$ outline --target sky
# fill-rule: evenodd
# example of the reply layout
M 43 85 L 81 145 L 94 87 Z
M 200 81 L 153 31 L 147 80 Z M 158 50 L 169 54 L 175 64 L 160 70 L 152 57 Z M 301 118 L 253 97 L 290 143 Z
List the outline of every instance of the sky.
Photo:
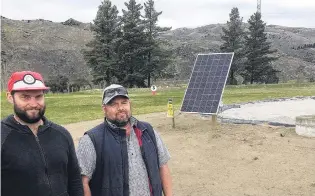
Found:
M 229 18 L 229 13 L 233 7 L 237 7 L 245 23 L 249 18 L 257 10 L 257 0 L 155 0 L 155 6 L 157 11 L 163 12 L 159 19 L 159 25 L 165 27 L 171 27 L 174 29 L 184 27 L 193 28 L 205 25 L 221 23 L 225 23 Z M 92 22 L 96 15 L 98 8 L 102 0 L 1 0 L 1 15 L 8 18 L 18 20 L 41 19 L 50 20 L 54 22 L 63 22 L 70 18 L 83 22 Z M 262 19 L 269 25 L 277 25 L 293 27 L 302 27 L 315 28 L 315 0 L 261 0 L 262 8 Z M 112 0 L 112 4 L 117 6 L 121 15 L 122 9 L 126 9 L 124 3 L 128 0 Z M 142 4 L 147 0 L 137 0 L 137 2 Z

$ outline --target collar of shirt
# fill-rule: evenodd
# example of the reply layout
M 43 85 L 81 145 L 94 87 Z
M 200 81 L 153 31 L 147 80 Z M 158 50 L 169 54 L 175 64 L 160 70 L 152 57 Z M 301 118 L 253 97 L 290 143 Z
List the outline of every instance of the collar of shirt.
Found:
M 138 121 L 135 117 L 131 116 L 130 121 L 131 127 L 134 128 L 132 127 L 137 126 L 137 123 Z M 105 118 L 106 121 L 109 125 L 110 126 L 113 128 L 120 128 L 118 127 L 114 124 L 110 122 Z

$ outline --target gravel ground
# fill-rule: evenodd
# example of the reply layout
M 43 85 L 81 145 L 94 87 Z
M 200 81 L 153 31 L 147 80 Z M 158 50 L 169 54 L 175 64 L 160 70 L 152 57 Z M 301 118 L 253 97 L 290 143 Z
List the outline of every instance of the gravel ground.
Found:
M 315 169 L 314 165 L 315 159 L 315 138 L 303 137 L 296 134 L 294 128 L 278 126 L 253 125 L 218 123 L 214 126 L 211 122 L 211 118 L 206 118 L 202 117 L 198 114 L 188 114 L 184 113 L 175 115 L 176 128 L 172 128 L 172 119 L 166 117 L 166 112 L 161 113 L 155 113 L 135 116 L 140 120 L 148 121 L 158 131 L 169 150 L 171 155 L 171 159 L 169 165 L 172 176 L 174 196 L 314 196 L 315 190 Z M 84 132 L 100 123 L 104 120 L 102 119 L 91 121 L 87 121 L 66 125 L 65 126 L 71 133 L 76 145 Z
M 302 115 L 315 115 L 315 97 L 297 97 L 288 99 L 285 98 L 281 99 L 273 99 L 264 101 L 245 103 L 246 104 L 224 106 L 221 113 L 218 115 L 222 122 L 236 123 L 243 124 L 253 124 L 268 123 L 272 125 L 295 126 L 295 117 Z

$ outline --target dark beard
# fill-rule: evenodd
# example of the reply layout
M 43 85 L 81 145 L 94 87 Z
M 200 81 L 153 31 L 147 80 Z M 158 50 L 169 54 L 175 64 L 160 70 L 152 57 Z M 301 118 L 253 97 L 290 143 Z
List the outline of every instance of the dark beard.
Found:
M 127 121 L 123 121 L 113 120 L 107 118 L 107 119 L 110 123 L 115 125 L 116 126 L 120 128 L 125 127 L 129 122 L 130 118 L 129 117 Z
M 18 118 L 22 120 L 24 122 L 31 124 L 36 123 L 42 119 L 44 115 L 46 107 L 45 105 L 41 110 L 39 110 L 38 116 L 35 118 L 29 118 L 29 117 L 26 112 L 27 111 L 24 111 L 20 109 L 14 104 L 14 111 Z

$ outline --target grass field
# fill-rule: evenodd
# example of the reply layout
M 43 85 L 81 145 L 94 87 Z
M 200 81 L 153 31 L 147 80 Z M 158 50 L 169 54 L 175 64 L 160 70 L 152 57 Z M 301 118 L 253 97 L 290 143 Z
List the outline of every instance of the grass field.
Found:
M 98 90 L 88 91 L 67 94 L 46 94 L 46 105 L 47 103 L 46 116 L 51 120 L 60 124 L 65 124 L 102 118 L 101 103 L 102 91 Z M 223 103 L 225 104 L 238 103 L 259 100 L 274 98 L 301 96 L 315 96 L 315 83 L 309 83 L 305 84 L 287 84 L 265 85 L 228 86 L 225 89 L 223 96 Z M 150 89 L 130 89 L 129 92 L 133 108 L 133 114 L 142 114 L 167 111 L 166 109 L 168 98 L 173 98 L 173 103 L 176 111 L 180 108 L 185 91 L 185 87 L 181 88 L 160 88 L 156 95 L 152 97 Z M 7 102 L 4 91 L 1 94 L 1 119 L 12 113 L 12 106 Z

